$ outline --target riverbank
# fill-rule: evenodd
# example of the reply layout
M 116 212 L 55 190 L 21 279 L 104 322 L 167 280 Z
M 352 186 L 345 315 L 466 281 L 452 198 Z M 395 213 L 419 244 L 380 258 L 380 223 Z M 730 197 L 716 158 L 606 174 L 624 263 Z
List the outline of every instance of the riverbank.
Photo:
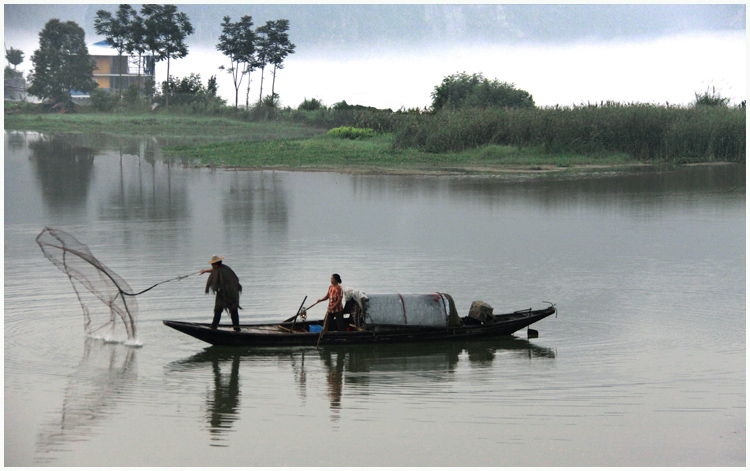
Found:
M 631 166 L 640 164 L 622 155 L 600 156 L 596 158 L 577 155 L 548 155 L 529 149 L 520 149 L 507 146 L 491 146 L 452 153 L 429 153 L 411 149 L 394 149 L 392 134 L 383 134 L 369 139 L 359 140 L 340 139 L 323 134 L 306 139 L 292 140 L 215 142 L 195 145 L 182 145 L 165 147 L 163 151 L 166 155 L 192 159 L 204 166 L 219 167 L 316 171 L 320 170 L 353 173 L 424 174 L 486 174 L 532 172 L 556 172 L 570 170 L 590 170 L 620 166 Z
M 582 153 L 546 152 L 541 147 L 491 144 L 450 152 L 427 152 L 416 146 L 406 147 L 398 145 L 396 133 L 382 132 L 371 138 L 354 140 L 327 135 L 325 128 L 294 120 L 250 121 L 228 116 L 183 115 L 163 112 L 137 114 L 115 113 L 37 114 L 5 114 L 5 129 L 9 130 L 54 133 L 104 134 L 122 136 L 144 136 L 169 138 L 170 145 L 162 148 L 164 155 L 192 160 L 197 166 L 314 171 L 333 171 L 345 173 L 470 174 L 497 174 L 575 172 L 597 172 L 651 165 L 674 164 L 676 162 L 644 161 L 635 159 L 624 153 L 610 152 Z
M 322 134 L 324 129 L 300 123 L 268 121 L 250 122 L 230 117 L 222 117 L 157 113 L 132 114 L 86 113 L 62 114 L 58 113 L 36 114 L 6 114 L 4 118 L 4 128 L 8 130 L 46 132 L 51 133 L 70 133 L 103 134 L 123 136 L 138 136 L 184 138 L 190 141 L 253 140 L 300 139 Z

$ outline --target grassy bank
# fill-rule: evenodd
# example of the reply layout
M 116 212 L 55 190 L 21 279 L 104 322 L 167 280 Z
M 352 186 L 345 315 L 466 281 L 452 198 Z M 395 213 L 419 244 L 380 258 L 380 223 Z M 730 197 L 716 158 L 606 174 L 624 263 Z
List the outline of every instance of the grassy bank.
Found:
M 250 139 L 254 140 L 299 139 L 313 136 L 321 133 L 325 130 L 303 123 L 294 122 L 266 121 L 251 122 L 229 117 L 221 117 L 159 113 L 129 114 L 87 113 L 64 114 L 51 113 L 47 114 L 25 114 L 5 115 L 5 129 L 11 130 L 59 133 L 76 133 L 107 134 L 125 136 L 182 137 L 201 140 L 235 140 Z
M 502 171 L 522 171 L 594 165 L 620 165 L 635 164 L 627 156 L 614 154 L 597 159 L 581 155 L 549 155 L 529 149 L 519 149 L 509 146 L 493 146 L 448 153 L 428 153 L 413 149 L 394 149 L 392 134 L 382 134 L 370 139 L 358 140 L 343 139 L 324 135 L 302 140 L 248 141 L 221 142 L 196 145 L 172 146 L 163 149 L 165 154 L 193 159 L 205 165 L 216 166 L 287 169 L 320 169 L 351 172 L 372 171 L 418 173 L 450 172 L 469 173 L 494 173 Z
M 429 172 L 433 171 L 490 172 L 652 163 L 745 162 L 745 109 L 721 107 L 677 107 L 607 104 L 568 108 L 467 110 L 452 112 L 429 113 L 416 110 L 401 112 L 320 109 L 314 111 L 280 110 L 272 120 L 254 120 L 232 109 L 208 116 L 176 109 L 153 112 L 133 112 L 56 114 L 33 112 L 9 112 L 6 105 L 5 128 L 10 130 L 165 137 L 181 145 L 163 148 L 167 155 L 198 160 L 203 165 L 246 167 L 318 169 Z M 376 137 L 359 140 L 335 138 L 324 133 L 332 127 L 345 125 L 377 131 Z

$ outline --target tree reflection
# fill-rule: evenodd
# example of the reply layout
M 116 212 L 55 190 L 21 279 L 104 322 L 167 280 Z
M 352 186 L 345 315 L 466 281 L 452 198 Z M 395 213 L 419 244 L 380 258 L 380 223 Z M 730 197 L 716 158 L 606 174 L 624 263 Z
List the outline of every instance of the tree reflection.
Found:
M 78 207 L 85 206 L 89 190 L 94 160 L 95 151 L 89 147 L 73 144 L 57 135 L 40 135 L 39 139 L 29 142 L 28 146 L 31 151 L 31 157 L 42 192 L 43 199 L 46 205 L 56 209 L 70 207 Z
M 172 163 L 168 157 L 162 155 L 160 146 L 154 138 L 119 140 L 119 147 L 108 151 L 103 155 L 116 156 L 119 160 L 119 184 L 111 188 L 108 197 L 101 204 L 102 218 L 129 221 L 156 220 L 175 225 L 191 216 L 190 201 L 186 182 L 180 179 L 178 184 L 174 183 L 172 177 Z
M 278 177 L 272 172 L 258 172 L 234 171 L 231 177 L 228 195 L 223 199 L 222 210 L 222 215 L 225 227 L 231 228 L 235 227 L 241 231 L 243 237 L 247 236 L 247 230 L 256 222 L 262 222 L 276 235 L 287 231 L 289 219 L 289 212 L 286 192 L 283 186 L 285 181 Z

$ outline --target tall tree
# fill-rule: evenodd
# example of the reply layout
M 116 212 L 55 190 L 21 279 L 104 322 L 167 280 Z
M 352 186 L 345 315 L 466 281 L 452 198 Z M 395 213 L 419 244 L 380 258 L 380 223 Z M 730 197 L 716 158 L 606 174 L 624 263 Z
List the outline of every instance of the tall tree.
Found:
M 13 67 L 15 71 L 17 67 L 23 62 L 24 56 L 23 51 L 10 47 L 12 48 L 6 49 L 6 59 Z
M 62 22 L 58 19 L 50 19 L 39 34 L 39 48 L 32 56 L 33 69 L 29 77 L 32 83 L 27 92 L 43 99 L 50 98 L 61 100 L 69 100 L 71 90 L 86 92 L 93 90 L 97 85 L 93 78 L 95 64 L 88 51 L 85 41 L 85 32 L 78 24 L 72 21 Z
M 122 61 L 123 53 L 127 50 L 130 26 L 132 16 L 135 12 L 131 6 L 126 4 L 121 4 L 116 12 L 114 16 L 108 11 L 104 10 L 97 10 L 94 24 L 94 28 L 97 34 L 104 36 L 106 41 L 118 52 L 118 59 L 116 68 L 118 75 L 118 91 L 122 93 L 122 73 L 123 65 Z
M 283 63 L 285 58 L 290 54 L 294 53 L 296 46 L 290 42 L 287 31 L 289 30 L 289 20 L 285 19 L 275 20 L 270 22 L 269 37 L 269 41 L 268 62 L 273 65 L 272 97 L 275 95 L 275 82 L 277 69 L 283 69 Z
M 232 76 L 235 89 L 235 107 L 238 108 L 238 99 L 239 89 L 244 76 L 250 73 L 255 51 L 255 33 L 252 28 L 253 22 L 251 16 L 243 16 L 239 22 L 232 23 L 230 16 L 224 16 L 222 24 L 222 33 L 219 37 L 219 42 L 216 47 L 220 51 L 230 59 L 230 67 L 228 71 Z
M 177 5 L 168 4 L 164 5 L 144 5 L 141 11 L 145 18 L 147 44 L 156 62 L 167 59 L 167 79 L 170 75 L 170 60 L 182 58 L 188 54 L 188 47 L 185 43 L 186 38 L 193 33 L 193 27 L 185 13 L 177 12 Z M 168 96 L 166 104 L 168 106 Z
M 265 25 L 261 26 L 256 30 L 257 40 L 257 49 L 255 59 L 252 64 L 254 68 L 259 68 L 261 71 L 261 76 L 259 98 L 259 102 L 262 102 L 262 97 L 265 68 L 268 64 L 270 49 L 270 41 L 271 21 L 267 21 Z
M 141 87 L 141 74 L 143 62 L 143 54 L 149 49 L 146 40 L 146 28 L 144 18 L 138 14 L 138 12 L 133 9 L 130 17 L 130 21 L 127 29 L 126 48 L 127 52 L 133 57 L 136 53 L 138 57 L 138 63 L 137 68 L 138 72 L 138 86 Z

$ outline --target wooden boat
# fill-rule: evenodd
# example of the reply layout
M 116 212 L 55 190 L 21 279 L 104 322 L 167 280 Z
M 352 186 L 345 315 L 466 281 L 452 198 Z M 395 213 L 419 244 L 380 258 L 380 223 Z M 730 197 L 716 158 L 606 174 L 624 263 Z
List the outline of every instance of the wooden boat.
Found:
M 298 315 L 279 323 L 241 324 L 238 332 L 230 325 L 224 324 L 213 330 L 209 323 L 200 323 L 163 320 L 164 325 L 213 345 L 228 346 L 301 346 L 394 343 L 449 340 L 460 340 L 510 335 L 557 312 L 554 305 L 538 310 L 527 309 L 505 314 L 491 315 L 481 321 L 469 316 L 458 318 L 450 295 L 434 293 L 429 295 L 394 295 L 379 298 L 377 306 L 371 309 L 366 308 L 359 319 L 353 313 L 347 320 L 348 326 L 346 331 L 331 331 L 321 332 L 324 320 L 298 320 Z M 388 308 L 385 315 L 378 315 L 378 306 Z M 425 302 L 438 306 L 439 311 L 426 307 Z M 401 303 L 393 307 L 392 299 Z

